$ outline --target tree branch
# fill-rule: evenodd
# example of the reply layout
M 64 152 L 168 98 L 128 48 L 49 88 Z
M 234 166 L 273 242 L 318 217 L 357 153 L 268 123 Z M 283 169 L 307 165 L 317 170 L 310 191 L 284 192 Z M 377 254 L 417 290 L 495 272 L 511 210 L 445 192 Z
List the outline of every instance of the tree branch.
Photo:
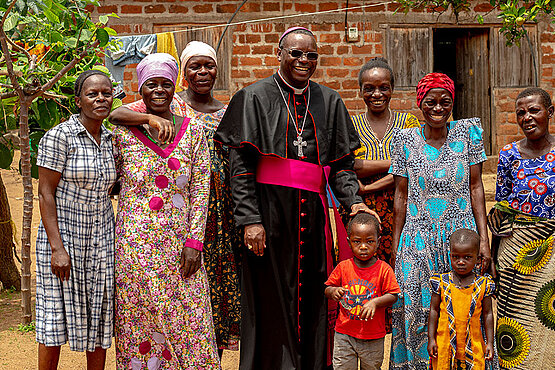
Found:
M 15 5 L 17 0 L 14 0 L 9 6 L 3 16 L 0 23 L 0 27 L 3 31 L 3 27 L 5 22 L 7 18 L 7 17 Z
M 25 54 L 29 61 L 31 58 L 31 56 L 29 52 L 24 48 L 18 45 L 12 40 L 8 37 L 6 37 L 7 40 L 9 44 L 17 50 Z
M 48 92 L 44 92 L 43 95 L 44 98 L 59 99 L 67 99 L 68 97 L 63 95 L 55 94 L 57 93 L 50 92 L 46 91 Z
M 64 75 L 79 62 L 92 50 L 94 50 L 100 43 L 97 39 L 95 42 L 86 46 L 81 53 L 77 56 L 69 63 L 65 66 L 53 77 L 38 90 L 33 96 L 34 98 L 43 94 L 48 90 Z
M 0 100 L 8 99 L 19 95 L 14 91 L 10 92 L 8 92 L 6 93 L 0 94 Z
M 22 87 L 20 85 L 14 72 L 11 58 L 11 54 L 7 44 L 7 36 L 4 31 L 3 27 L 8 15 L 16 4 L 16 0 L 14 0 L 10 5 L 4 14 L 0 23 L 0 43 L 1 49 L 5 57 L 8 76 L 10 79 L 16 93 L 21 96 L 23 93 Z

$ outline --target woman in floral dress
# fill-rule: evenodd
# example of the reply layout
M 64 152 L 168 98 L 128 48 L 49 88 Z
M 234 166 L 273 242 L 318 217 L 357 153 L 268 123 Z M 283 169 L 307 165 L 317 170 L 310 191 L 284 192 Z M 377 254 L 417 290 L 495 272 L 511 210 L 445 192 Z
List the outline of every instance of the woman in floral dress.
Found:
M 114 129 L 114 143 L 116 154 L 116 163 L 122 182 L 116 225 L 116 313 L 115 326 L 118 369 L 201 369 L 220 369 L 219 359 L 216 349 L 206 273 L 201 259 L 208 202 L 210 173 L 208 148 L 200 125 L 194 120 L 182 117 L 185 112 L 170 109 L 178 73 L 177 62 L 169 54 L 158 53 L 147 56 L 137 67 L 140 91 L 148 113 L 147 120 L 129 128 L 119 126 Z M 159 135 L 155 128 L 161 118 L 172 122 L 176 133 L 173 141 L 166 143 L 167 136 Z
M 496 205 L 490 212 L 488 222 L 493 235 L 492 249 L 496 257 L 499 275 L 497 310 L 497 339 L 501 369 L 550 369 L 554 367 L 555 350 L 555 259 L 552 253 L 555 239 L 555 138 L 549 131 L 550 121 L 555 111 L 549 94 L 541 88 L 533 87 L 524 90 L 517 97 L 515 110 L 517 122 L 526 138 L 505 145 L 500 151 L 497 172 Z
M 427 350 L 427 321 L 431 298 L 429 281 L 432 273 L 444 273 L 450 270 L 449 247 L 449 237 L 455 230 L 463 228 L 477 230 L 480 236 L 480 255 L 482 259 L 481 272 L 487 271 L 491 260 L 486 221 L 484 189 L 481 178 L 481 163 L 486 160 L 482 138 L 482 131 L 479 118 L 464 119 L 448 122 L 453 107 L 454 82 L 442 73 L 430 73 L 420 81 L 417 90 L 417 101 L 425 120 L 425 126 L 401 130 L 392 143 L 392 163 L 390 171 L 395 179 L 393 242 L 392 253 L 396 254 L 395 265 L 395 274 L 401 289 L 399 298 L 392 308 L 392 345 L 389 369 L 428 369 L 429 361 Z
M 210 192 L 207 223 L 203 253 L 204 263 L 209 281 L 211 302 L 217 345 L 221 357 L 223 350 L 238 350 L 240 331 L 240 316 L 239 259 L 235 254 L 240 251 L 241 240 L 235 227 L 229 180 L 229 163 L 225 148 L 215 148 L 213 136 L 227 107 L 212 96 L 212 90 L 217 77 L 217 59 L 215 51 L 211 46 L 202 42 L 192 41 L 184 49 L 181 56 L 181 65 L 185 90 L 174 96 L 170 109 L 175 112 L 180 111 L 186 117 L 197 120 L 201 124 L 206 137 L 210 154 Z M 114 110 L 112 117 L 117 123 L 125 125 L 144 120 L 147 116 L 143 99 Z M 170 122 L 162 121 L 162 126 Z

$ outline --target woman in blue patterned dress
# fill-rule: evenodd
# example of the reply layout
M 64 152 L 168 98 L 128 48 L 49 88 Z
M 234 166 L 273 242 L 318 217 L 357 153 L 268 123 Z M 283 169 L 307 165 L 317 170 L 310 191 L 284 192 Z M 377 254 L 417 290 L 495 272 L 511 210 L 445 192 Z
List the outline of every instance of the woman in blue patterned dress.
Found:
M 555 137 L 549 133 L 549 122 L 555 111 L 548 93 L 542 89 L 536 87 L 526 89 L 519 94 L 516 101 L 516 114 L 517 122 L 526 138 L 506 145 L 500 150 L 497 174 L 496 204 L 488 218 L 490 228 L 494 237 L 492 243 L 499 274 L 497 315 L 497 339 L 500 363 L 503 369 L 552 369 L 555 356 L 555 259 L 552 254 L 555 235 Z
M 36 338 L 39 345 L 39 370 L 57 369 L 61 345 L 68 341 L 71 351 L 87 351 L 87 370 L 104 369 L 106 349 L 110 347 L 113 334 L 114 262 L 114 214 L 108 191 L 117 179 L 110 132 L 102 126 L 103 120 L 108 117 L 112 106 L 112 83 L 107 75 L 99 71 L 85 71 L 75 81 L 75 100 L 80 112 L 48 131 L 40 141 L 37 162 L 39 169 L 39 198 L 41 217 L 36 246 Z
M 427 321 L 431 297 L 429 279 L 433 273 L 443 273 L 450 270 L 448 241 L 451 233 L 460 228 L 476 229 L 480 236 L 481 269 L 485 272 L 489 267 L 491 259 L 487 232 L 484 193 L 481 177 L 482 162 L 486 160 L 482 139 L 482 131 L 479 118 L 464 119 L 448 122 L 453 107 L 454 85 L 450 78 L 440 73 L 429 73 L 419 83 L 417 89 L 417 102 L 425 120 L 425 126 L 401 130 L 392 143 L 392 164 L 390 170 L 395 180 L 393 246 L 392 251 L 395 255 L 395 273 L 401 289 L 401 294 L 392 309 L 392 348 L 390 360 L 390 369 L 428 369 L 429 361 L 427 350 Z

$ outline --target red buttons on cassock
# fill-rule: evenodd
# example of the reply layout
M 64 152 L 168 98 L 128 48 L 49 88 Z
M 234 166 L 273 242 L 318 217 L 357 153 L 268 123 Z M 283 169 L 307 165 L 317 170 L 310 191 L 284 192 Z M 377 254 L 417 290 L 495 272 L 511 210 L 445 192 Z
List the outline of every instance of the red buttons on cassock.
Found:
M 304 258 L 304 255 L 300 255 L 299 257 L 300 259 Z
M 300 241 L 299 244 L 299 245 L 303 245 L 304 243 L 304 241 Z
M 305 217 L 306 215 L 306 213 L 301 213 L 301 217 Z
M 303 203 L 303 205 L 306 201 L 307 200 L 303 198 L 302 200 L 301 198 L 301 203 Z

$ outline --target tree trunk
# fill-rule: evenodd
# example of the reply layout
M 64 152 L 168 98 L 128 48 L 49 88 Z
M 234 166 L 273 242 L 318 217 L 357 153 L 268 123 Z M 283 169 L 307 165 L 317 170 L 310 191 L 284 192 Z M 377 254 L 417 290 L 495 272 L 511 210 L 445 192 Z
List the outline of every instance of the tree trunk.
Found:
M 21 282 L 19 273 L 13 257 L 13 250 L 14 246 L 13 242 L 12 223 L 9 205 L 6 190 L 0 174 L 0 281 L 6 289 L 13 288 L 17 290 L 21 290 Z
M 20 136 L 21 168 L 24 191 L 23 220 L 22 235 L 22 247 L 21 256 L 22 260 L 21 273 L 22 315 L 23 323 L 26 324 L 30 323 L 32 318 L 31 307 L 31 259 L 30 255 L 31 247 L 31 232 L 33 204 L 33 190 L 31 173 L 30 152 L 28 117 L 29 107 L 32 102 L 29 98 L 25 97 L 20 100 L 20 119 L 19 123 Z

